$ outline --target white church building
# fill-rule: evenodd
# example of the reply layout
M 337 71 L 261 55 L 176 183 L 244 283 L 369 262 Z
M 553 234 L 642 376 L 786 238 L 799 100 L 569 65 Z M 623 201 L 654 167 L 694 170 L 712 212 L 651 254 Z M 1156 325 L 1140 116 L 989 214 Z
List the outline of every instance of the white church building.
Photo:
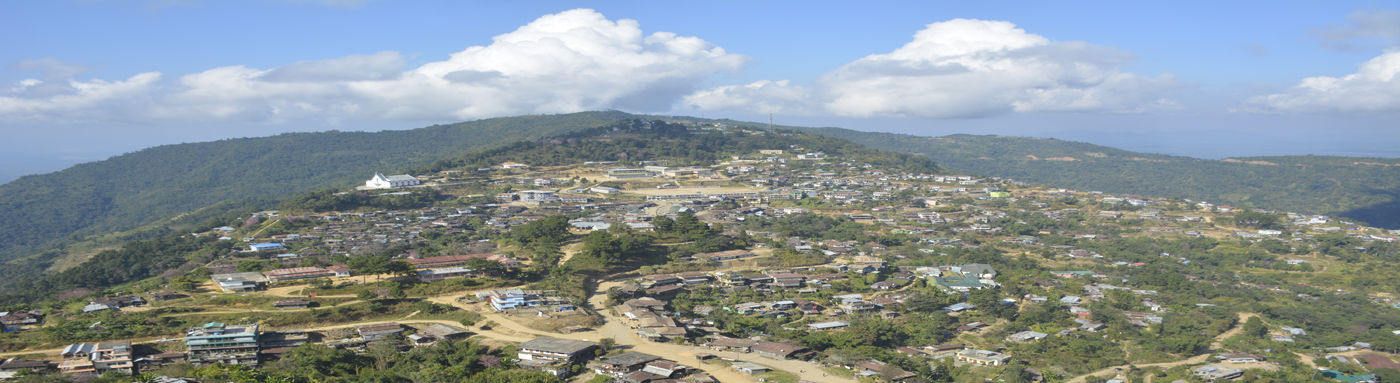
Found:
M 416 178 L 409 175 L 400 175 L 386 176 L 380 173 L 376 173 L 373 177 L 366 182 L 366 188 L 375 189 L 382 189 L 402 187 L 419 185 L 422 183 Z

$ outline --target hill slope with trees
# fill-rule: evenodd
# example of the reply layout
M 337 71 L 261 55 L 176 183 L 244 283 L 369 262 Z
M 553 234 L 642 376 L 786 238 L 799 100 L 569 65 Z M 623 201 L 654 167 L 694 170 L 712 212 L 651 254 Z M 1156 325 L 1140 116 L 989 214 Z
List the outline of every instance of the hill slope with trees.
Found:
M 620 112 L 589 112 L 560 115 L 523 116 L 482 120 L 399 131 L 291 133 L 268 137 L 231 139 L 209 142 L 158 146 L 96 162 L 80 164 L 56 173 L 26 176 L 0 186 L 0 231 L 0 262 L 35 254 L 47 246 L 80 240 L 85 237 L 132 229 L 169 216 L 185 213 L 217 203 L 257 198 L 282 198 L 297 192 L 360 182 L 377 172 L 397 172 L 478 150 L 522 140 L 540 138 L 607 124 L 630 116 Z

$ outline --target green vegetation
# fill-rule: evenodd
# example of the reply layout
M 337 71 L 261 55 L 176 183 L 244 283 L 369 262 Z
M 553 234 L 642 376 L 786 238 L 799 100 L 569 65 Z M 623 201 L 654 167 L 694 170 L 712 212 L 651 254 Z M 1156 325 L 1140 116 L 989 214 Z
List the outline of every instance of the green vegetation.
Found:
M 302 191 L 359 184 L 376 172 L 391 173 L 428 164 L 438 159 L 460 156 L 480 149 L 604 125 L 629 116 L 620 112 L 587 112 L 561 115 L 497 118 L 400 131 L 289 133 L 268 137 L 235 139 L 154 147 L 96 162 L 80 164 L 59 172 L 23 177 L 0 186 L 0 210 L 7 218 L 0 221 L 0 262 L 44 252 L 53 246 L 78 242 L 86 237 L 133 229 L 163 218 L 222 203 L 226 211 L 248 203 L 270 209 L 269 199 L 280 199 Z M 30 261 L 39 264 L 39 271 L 60 254 L 54 253 Z M 171 231 L 158 230 L 150 235 L 159 236 Z

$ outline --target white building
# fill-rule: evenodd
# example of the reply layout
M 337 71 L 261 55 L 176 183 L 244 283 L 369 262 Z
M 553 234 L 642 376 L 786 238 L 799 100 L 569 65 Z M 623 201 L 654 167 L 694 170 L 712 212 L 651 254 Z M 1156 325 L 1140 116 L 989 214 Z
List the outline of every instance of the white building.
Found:
M 366 182 L 366 187 L 374 189 L 382 189 L 402 187 L 419 185 L 422 183 L 416 178 L 409 175 L 401 175 L 385 176 L 380 173 L 375 173 L 374 177 Z

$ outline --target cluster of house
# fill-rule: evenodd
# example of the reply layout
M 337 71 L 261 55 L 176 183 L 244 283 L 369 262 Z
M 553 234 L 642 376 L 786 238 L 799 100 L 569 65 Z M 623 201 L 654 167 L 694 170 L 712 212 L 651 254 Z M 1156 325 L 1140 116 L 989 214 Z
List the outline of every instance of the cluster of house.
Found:
M 325 268 L 317 267 L 298 267 L 259 272 L 244 272 L 213 274 L 210 278 L 225 292 L 244 292 L 260 290 L 270 284 L 320 278 L 351 276 L 351 271 L 346 265 L 333 265 Z M 488 253 L 453 255 L 421 258 L 413 254 L 402 260 L 414 267 L 417 278 L 425 282 L 460 277 L 480 277 L 493 272 L 488 270 L 476 270 L 466 267 L 469 260 L 476 259 L 500 263 L 503 267 L 508 268 L 519 266 L 521 262 L 506 256 Z
M 120 310 L 120 308 L 146 305 L 146 301 L 141 297 L 136 295 L 126 295 L 124 296 L 118 296 L 100 297 L 92 299 L 83 309 L 84 313 L 112 310 Z

